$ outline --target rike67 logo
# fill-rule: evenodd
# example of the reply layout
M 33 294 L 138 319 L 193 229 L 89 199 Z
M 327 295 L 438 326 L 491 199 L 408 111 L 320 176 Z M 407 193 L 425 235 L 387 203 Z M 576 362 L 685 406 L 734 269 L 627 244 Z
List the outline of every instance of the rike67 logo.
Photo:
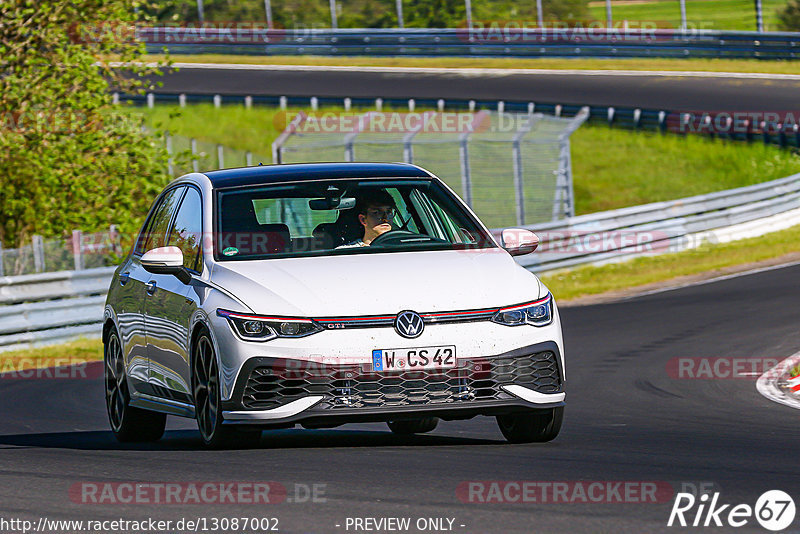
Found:
M 703 494 L 697 497 L 690 493 L 677 493 L 668 521 L 666 526 L 697 527 L 729 527 L 738 528 L 751 524 L 753 518 L 762 527 L 771 531 L 781 531 L 789 527 L 794 522 L 796 510 L 794 501 L 791 496 L 780 490 L 771 490 L 762 494 L 757 500 L 754 507 L 747 504 L 721 504 L 720 499 L 720 493 L 716 492 L 711 495 Z

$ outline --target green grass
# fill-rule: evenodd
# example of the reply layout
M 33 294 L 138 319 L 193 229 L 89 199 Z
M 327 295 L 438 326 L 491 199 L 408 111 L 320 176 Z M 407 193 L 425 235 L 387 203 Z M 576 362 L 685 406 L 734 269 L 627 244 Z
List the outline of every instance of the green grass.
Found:
M 793 61 L 776 60 L 720 59 L 693 59 L 646 58 L 637 59 L 529 58 L 464 58 L 452 57 L 430 58 L 395 57 L 357 57 L 281 56 L 220 55 L 215 54 L 199 55 L 185 55 L 173 54 L 170 59 L 175 62 L 196 63 L 211 63 L 275 65 L 362 66 L 385 67 L 471 68 L 562 69 L 601 70 L 684 71 L 726 72 L 781 74 L 800 74 L 800 63 Z M 162 60 L 163 56 L 153 55 L 146 58 L 150 61 Z
M 58 366 L 92 361 L 103 360 L 103 348 L 101 340 L 97 339 L 81 339 L 65 344 L 46 346 L 28 349 L 8 351 L 0 353 L 0 372 L 18 371 L 35 368 Z
M 754 2 L 750 0 L 686 0 L 687 25 L 691 29 L 728 30 L 756 31 L 756 26 Z M 660 0 L 635 3 L 624 1 L 612 1 L 612 16 L 614 21 L 646 21 L 662 27 L 679 28 L 681 22 L 679 1 L 673 0 Z M 785 0 L 762 0 L 764 27 L 766 31 L 775 31 L 779 30 L 777 11 L 787 4 Z M 605 2 L 592 1 L 590 5 L 590 12 L 593 18 L 602 21 L 606 20 Z
M 751 144 L 725 142 L 692 135 L 680 136 L 612 129 L 602 125 L 584 125 L 572 135 L 572 160 L 577 213 L 582 214 L 664 200 L 669 200 L 743 186 L 787 176 L 800 171 L 800 158 L 792 152 L 755 142 Z M 217 109 L 208 103 L 186 107 L 179 115 L 177 106 L 159 105 L 153 109 L 133 108 L 131 113 L 143 113 L 152 126 L 158 125 L 180 135 L 196 138 L 210 146 L 217 143 L 254 153 L 254 162 L 271 162 L 271 143 L 283 128 L 285 117 L 273 108 L 255 107 L 251 110 L 232 105 Z M 236 159 L 226 156 L 225 165 L 230 167 L 244 164 L 240 152 Z M 478 213 L 484 217 L 492 214 Z
M 697 135 L 682 136 L 644 132 L 635 132 L 591 125 L 579 128 L 571 137 L 576 213 L 581 214 L 685 197 L 744 186 L 783 177 L 800 172 L 800 157 L 793 152 L 756 142 L 749 144 L 711 139 Z
M 566 301 L 584 296 L 592 295 L 669 280 L 680 276 L 697 274 L 743 264 L 765 260 L 800 251 L 800 225 L 788 229 L 749 239 L 745 239 L 723 244 L 706 244 L 696 249 L 682 252 L 633 259 L 629 261 L 601 266 L 589 266 L 542 276 L 542 280 L 558 299 Z

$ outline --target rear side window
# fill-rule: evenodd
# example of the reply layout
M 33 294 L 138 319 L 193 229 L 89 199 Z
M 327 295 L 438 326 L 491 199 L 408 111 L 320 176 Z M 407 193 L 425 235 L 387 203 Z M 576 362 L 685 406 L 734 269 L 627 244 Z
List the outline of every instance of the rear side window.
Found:
M 176 210 L 185 187 L 176 187 L 165 194 L 151 216 L 144 234 L 143 238 L 139 240 L 140 246 L 136 248 L 138 253 L 143 253 L 156 248 L 165 246 L 167 239 L 167 232 L 169 224 Z
M 194 187 L 189 187 L 177 213 L 168 241 L 168 246 L 176 246 L 182 250 L 184 261 L 184 266 L 188 269 L 198 272 L 202 272 L 202 254 L 201 250 L 202 236 L 202 203 L 200 194 Z

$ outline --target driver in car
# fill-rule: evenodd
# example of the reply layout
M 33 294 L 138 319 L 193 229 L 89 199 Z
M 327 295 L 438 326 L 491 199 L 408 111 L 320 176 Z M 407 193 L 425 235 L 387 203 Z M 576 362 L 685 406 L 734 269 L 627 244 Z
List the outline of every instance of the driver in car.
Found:
M 364 234 L 362 238 L 342 245 L 336 248 L 360 247 L 369 246 L 374 239 L 392 229 L 392 222 L 396 213 L 396 206 L 393 197 L 384 190 L 375 190 L 366 192 L 358 197 L 355 209 L 358 215 L 358 221 L 364 228 Z

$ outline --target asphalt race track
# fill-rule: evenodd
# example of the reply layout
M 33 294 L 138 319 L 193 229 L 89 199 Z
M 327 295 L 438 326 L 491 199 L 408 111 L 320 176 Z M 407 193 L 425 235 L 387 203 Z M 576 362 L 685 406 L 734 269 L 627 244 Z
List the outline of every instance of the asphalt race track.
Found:
M 384 425 L 351 425 L 329 430 L 289 430 L 263 434 L 260 448 L 235 451 L 203 451 L 193 421 L 173 419 L 163 440 L 154 445 L 117 445 L 107 427 L 101 379 L 0 379 L 0 470 L 3 482 L 0 495 L 4 517 L 64 519 L 170 519 L 205 517 L 278 517 L 280 532 L 326 533 L 355 532 L 345 528 L 347 517 L 412 517 L 454 517 L 453 531 L 466 533 L 533 532 L 670 532 L 666 525 L 673 498 L 672 491 L 658 503 L 464 503 L 455 493 L 462 481 L 655 482 L 676 492 L 687 484 L 706 483 L 721 493 L 720 502 L 753 505 L 762 491 L 780 489 L 796 497 L 800 495 L 796 450 L 800 435 L 797 411 L 765 400 L 757 393 L 753 379 L 677 379 L 666 371 L 673 357 L 782 358 L 800 350 L 799 265 L 608 304 L 562 309 L 567 359 L 567 409 L 563 431 L 553 443 L 538 445 L 506 445 L 491 418 L 441 424 L 431 435 L 407 438 L 393 436 Z M 277 481 L 285 486 L 294 501 L 295 484 L 324 484 L 325 502 L 205 505 L 80 504 L 69 500 L 70 487 L 84 481 L 123 482 L 234 481 Z M 736 530 L 765 532 L 751 518 L 747 526 Z
M 786 80 L 678 76 L 554 74 L 476 74 L 372 71 L 355 69 L 344 71 L 268 69 L 224 69 L 183 67 L 179 70 L 154 79 L 164 83 L 156 92 L 199 94 L 340 97 L 458 99 L 526 101 L 583 105 L 637 107 L 678 111 L 793 111 L 798 110 L 797 97 L 800 92 L 800 80 Z

